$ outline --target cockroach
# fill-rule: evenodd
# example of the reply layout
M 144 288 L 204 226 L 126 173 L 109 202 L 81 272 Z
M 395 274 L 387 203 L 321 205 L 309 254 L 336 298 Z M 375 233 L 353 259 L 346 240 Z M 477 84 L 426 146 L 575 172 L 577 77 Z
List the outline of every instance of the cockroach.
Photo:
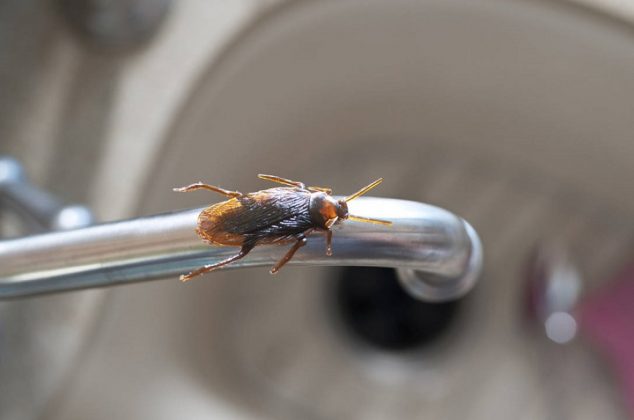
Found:
M 292 247 L 270 270 L 271 275 L 277 273 L 307 241 L 307 236 L 316 231 L 324 232 L 326 236 L 326 255 L 332 255 L 332 227 L 347 219 L 383 225 L 391 225 L 389 221 L 368 218 L 349 214 L 347 203 L 371 190 L 382 182 L 382 178 L 376 180 L 353 194 L 338 200 L 332 197 L 332 188 L 307 186 L 303 183 L 271 175 L 258 174 L 258 178 L 284 185 L 284 187 L 278 187 L 245 194 L 198 182 L 182 188 L 173 188 L 178 192 L 188 192 L 204 189 L 224 195 L 230 199 L 205 208 L 198 216 L 196 233 L 207 243 L 215 245 L 240 247 L 240 251 L 235 255 L 226 259 L 200 268 L 180 277 L 180 281 L 188 281 L 194 277 L 217 269 L 245 257 L 256 245 L 293 243 Z

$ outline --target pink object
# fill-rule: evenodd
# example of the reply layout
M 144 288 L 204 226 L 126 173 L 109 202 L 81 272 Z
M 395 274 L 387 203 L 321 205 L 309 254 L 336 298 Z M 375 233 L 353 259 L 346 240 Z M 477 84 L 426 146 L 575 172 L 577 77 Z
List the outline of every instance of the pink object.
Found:
M 631 418 L 634 418 L 634 263 L 603 288 L 585 297 L 579 308 L 578 316 L 581 332 L 595 344 L 609 360 L 620 381 L 626 404 Z

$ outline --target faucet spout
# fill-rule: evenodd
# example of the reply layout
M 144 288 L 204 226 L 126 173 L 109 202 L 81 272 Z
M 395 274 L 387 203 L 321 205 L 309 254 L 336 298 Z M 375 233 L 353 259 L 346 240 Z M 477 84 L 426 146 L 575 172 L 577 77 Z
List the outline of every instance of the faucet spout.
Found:
M 236 252 L 234 247 L 210 246 L 202 242 L 195 233 L 198 213 L 203 209 L 188 210 L 103 224 L 74 230 L 49 233 L 0 241 L 0 299 L 4 299 L 170 278 L 177 279 L 179 275 L 205 264 L 225 258 Z M 360 216 L 392 221 L 392 226 L 385 226 L 347 221 L 334 230 L 332 245 L 333 256 L 326 256 L 325 240 L 315 233 L 289 264 L 298 265 L 357 266 L 376 266 L 397 268 L 403 286 L 417 298 L 434 301 L 456 299 L 470 290 L 477 281 L 482 265 L 482 248 L 476 232 L 462 219 L 440 208 L 416 202 L 392 199 L 364 197 L 350 203 L 350 211 Z M 256 247 L 249 255 L 226 268 L 235 269 L 273 264 L 284 251 L 273 245 Z

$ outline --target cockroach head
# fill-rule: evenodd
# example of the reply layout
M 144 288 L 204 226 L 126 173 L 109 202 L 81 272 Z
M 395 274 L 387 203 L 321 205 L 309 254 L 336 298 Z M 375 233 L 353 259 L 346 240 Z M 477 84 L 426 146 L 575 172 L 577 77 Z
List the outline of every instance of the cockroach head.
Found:
M 348 202 L 364 194 L 382 182 L 381 178 L 372 183 L 353 194 L 345 198 L 337 200 L 330 195 L 322 191 L 315 192 L 311 193 L 309 205 L 309 211 L 311 219 L 315 226 L 328 229 L 337 223 L 347 219 L 355 221 L 383 225 L 391 225 L 391 222 L 378 219 L 352 215 L 349 214 L 348 206 Z
M 337 201 L 336 210 L 338 218 L 343 220 L 347 218 L 348 216 L 348 206 L 347 202 L 343 199 L 341 199 Z
M 311 194 L 309 209 L 310 215 L 314 225 L 324 228 L 329 228 L 339 221 L 348 218 L 348 208 L 345 200 L 336 200 L 331 196 L 323 192 L 315 192 Z

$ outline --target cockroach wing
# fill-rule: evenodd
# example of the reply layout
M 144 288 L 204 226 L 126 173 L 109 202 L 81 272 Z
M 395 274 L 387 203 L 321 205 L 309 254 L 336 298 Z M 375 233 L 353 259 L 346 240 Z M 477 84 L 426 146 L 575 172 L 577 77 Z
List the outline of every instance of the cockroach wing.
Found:
M 254 192 L 213 205 L 201 212 L 198 219 L 198 234 L 204 239 L 209 242 L 221 245 L 240 246 L 248 241 L 254 244 L 278 242 L 282 241 L 304 231 L 312 226 L 310 219 L 308 208 L 310 200 L 310 192 L 305 189 L 281 187 Z

